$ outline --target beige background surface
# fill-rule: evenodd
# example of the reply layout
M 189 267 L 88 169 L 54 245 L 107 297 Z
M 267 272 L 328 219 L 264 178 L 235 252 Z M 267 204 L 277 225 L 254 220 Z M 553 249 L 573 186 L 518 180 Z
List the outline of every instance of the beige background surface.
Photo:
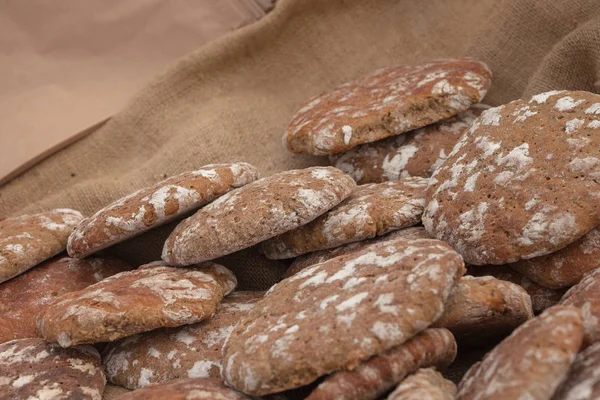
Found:
M 0 180 L 21 165 L 55 145 L 120 110 L 132 95 L 154 75 L 175 59 L 228 32 L 260 18 L 273 0 L 84 0 L 26 0 L 28 1 L 0 1 L 0 146 L 2 153 L 0 160 Z

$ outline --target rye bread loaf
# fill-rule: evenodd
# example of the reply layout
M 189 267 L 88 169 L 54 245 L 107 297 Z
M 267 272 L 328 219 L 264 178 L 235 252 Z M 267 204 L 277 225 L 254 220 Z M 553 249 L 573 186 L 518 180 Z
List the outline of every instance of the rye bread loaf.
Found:
M 545 255 L 561 249 L 579 238 L 600 224 L 600 161 L 597 150 L 600 146 L 600 95 L 581 91 L 553 91 L 533 96 L 530 101 L 516 100 L 508 104 L 484 111 L 433 175 L 427 193 L 427 202 L 422 222 L 431 235 L 450 244 L 461 254 L 467 263 L 477 265 L 493 264 L 498 265 Z
M 423 330 L 441 316 L 444 304 L 454 284 L 464 272 L 463 260 L 446 244 L 436 240 L 424 239 L 411 241 L 400 239 L 394 242 L 373 245 L 360 252 L 335 258 L 308 268 L 274 286 L 240 322 L 234 330 L 225 346 L 223 376 L 228 383 L 242 392 L 254 395 L 273 393 L 306 385 L 321 376 L 340 369 L 352 370 L 364 360 L 401 344 Z
M 486 266 L 473 266 L 468 268 L 468 275 L 477 276 L 491 276 L 501 280 L 511 282 L 520 286 L 528 293 L 531 299 L 532 307 L 535 314 L 539 314 L 544 310 L 556 304 L 560 301 L 566 290 L 564 289 L 549 289 L 531 280 L 507 265 L 496 266 L 494 265 Z
M 586 347 L 593 343 L 600 341 L 600 269 L 596 269 L 584 277 L 579 283 L 568 290 L 560 301 L 561 305 L 574 306 L 580 308 L 582 312 L 584 325 L 584 335 L 583 346 Z
M 551 400 L 592 400 L 600 398 L 600 343 L 595 343 L 578 354 L 562 384 L 554 394 Z
M 59 257 L 47 261 L 36 267 L 0 285 L 0 317 L 3 322 L 0 326 L 0 343 L 21 338 L 34 338 L 40 336 L 36 324 L 37 315 L 44 312 L 47 306 L 55 299 L 67 293 L 83 289 L 108 277 L 124 271 L 131 270 L 131 266 L 120 260 L 112 258 L 90 258 L 83 260 L 79 260 L 67 257 Z
M 101 400 L 106 381 L 104 376 L 99 353 L 91 346 L 76 346 L 68 349 L 64 349 L 57 345 L 48 343 L 39 338 L 25 338 L 0 344 L 0 397 L 4 399 L 51 400 Z
M 464 276 L 453 289 L 445 305 L 443 315 L 435 322 L 434 326 L 443 327 L 451 331 L 460 345 L 464 347 L 486 344 L 491 342 L 495 339 L 504 337 L 525 322 L 534 317 L 530 297 L 523 288 L 515 284 L 488 276 L 480 277 Z
M 0 282 L 4 282 L 61 252 L 65 249 L 69 235 L 83 217 L 78 211 L 67 209 L 57 209 L 50 211 L 32 215 L 22 215 L 0 221 Z
M 415 177 L 377 184 L 373 184 L 358 186 L 349 197 L 335 207 L 306 225 L 284 233 L 262 243 L 261 249 L 268 258 L 273 259 L 289 258 L 311 252 L 337 247 L 346 244 L 380 236 L 395 230 L 418 224 L 423 210 L 428 179 Z
M 164 224 L 205 204 L 234 189 L 258 179 L 259 173 L 255 167 L 246 163 L 234 163 L 230 164 L 213 164 L 204 166 L 196 170 L 176 175 L 117 200 L 98 211 L 91 217 L 81 221 L 69 238 L 67 249 L 70 256 L 80 258 Z
M 111 383 L 131 389 L 136 389 L 150 384 L 184 378 L 193 378 L 206 377 L 221 378 L 222 351 L 225 341 L 241 317 L 245 315 L 264 294 L 264 292 L 233 292 L 223 299 L 212 318 L 198 323 L 175 328 L 159 329 L 125 338 L 107 345 L 103 357 L 103 361 L 108 379 Z
M 402 344 L 364 361 L 353 370 L 336 372 L 328 376 L 305 400 L 374 400 L 387 392 L 407 376 L 420 368 L 434 366 L 439 370 L 443 370 L 454 361 L 457 353 L 457 346 L 453 336 L 448 330 L 441 328 L 432 328 L 424 331 Z
M 201 321 L 212 317 L 223 297 L 232 291 L 237 283 L 234 275 L 223 266 L 213 263 L 207 263 L 191 268 L 182 269 L 165 266 L 160 263 L 152 263 L 133 270 L 114 275 L 82 290 L 65 294 L 50 304 L 37 320 L 38 329 L 45 340 L 58 343 L 64 347 L 85 343 L 93 343 L 113 341 L 131 335 L 163 327 L 176 327 Z
M 557 251 L 547 255 L 519 261 L 509 265 L 514 269 L 532 280 L 545 287 L 552 289 L 559 289 L 575 285 L 582 279 L 585 274 L 599 267 L 600 251 L 600 227 L 596 227 L 576 241 Z
M 372 244 L 399 239 L 430 239 L 431 237 L 426 232 L 423 227 L 410 227 L 397 230 L 376 238 L 352 243 L 329 249 L 312 252 L 295 258 L 290 266 L 285 273 L 285 277 L 289 277 L 302 270 L 312 265 L 320 263 L 339 256 L 357 252 Z
M 221 380 L 213 378 L 188 378 L 160 384 L 156 384 L 124 394 L 114 399 L 116 400 L 250 400 L 250 398 L 224 385 Z
M 487 399 L 491 400 L 522 399 L 541 400 L 550 398 L 566 374 L 580 347 L 583 336 L 583 323 L 580 310 L 575 307 L 557 305 L 545 311 L 539 316 L 530 320 L 518 328 L 484 357 L 482 361 L 473 365 L 460 382 L 456 400 Z
M 415 176 L 422 177 L 430 177 L 438 166 L 443 162 L 463 133 L 467 131 L 473 122 L 488 106 L 481 104 L 476 104 L 466 111 L 453 117 L 404 134 L 361 145 L 342 153 L 331 155 L 330 159 L 333 165 L 351 176 L 358 184 L 377 183 Z
M 446 379 L 438 372 L 432 368 L 420 369 L 415 373 L 406 378 L 387 398 L 387 400 L 454 400 L 456 395 L 457 389 L 454 383 Z
M 315 167 L 298 170 L 286 171 L 257 181 L 228 193 L 200 210 L 179 224 L 165 242 L 162 257 L 169 265 L 188 265 L 220 257 L 257 244 L 265 240 L 308 223 L 327 211 L 349 196 L 356 185 L 354 181 L 342 172 L 332 167 Z
M 283 138 L 284 145 L 292 152 L 319 155 L 339 153 L 361 144 L 400 134 L 447 118 L 466 110 L 484 97 L 491 82 L 491 73 L 484 63 L 465 58 L 434 60 L 423 64 L 383 68 L 367 76 L 344 84 L 306 101 L 294 115 Z

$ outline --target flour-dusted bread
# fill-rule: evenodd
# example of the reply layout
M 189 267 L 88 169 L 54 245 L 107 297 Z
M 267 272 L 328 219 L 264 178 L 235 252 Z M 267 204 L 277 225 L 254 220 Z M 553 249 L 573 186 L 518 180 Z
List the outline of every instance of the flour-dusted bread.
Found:
M 584 347 L 600 341 L 600 269 L 596 269 L 584 277 L 579 283 L 568 290 L 561 300 L 560 304 L 571 306 L 575 306 L 581 309 L 583 317 L 585 330 L 584 339 Z
M 30 215 L 22 215 L 17 217 L 9 218 L 0 221 L 0 282 L 4 282 L 33 267 L 43 261 L 61 252 L 65 249 L 69 236 L 75 227 L 83 218 L 80 212 L 69 209 L 56 209 L 51 211 Z
M 491 82 L 491 73 L 484 63 L 478 61 L 464 59 L 444 59 L 411 66 L 399 66 L 384 68 L 357 80 L 346 83 L 306 101 L 293 117 L 283 139 L 284 144 L 291 152 L 319 155 L 333 154 L 345 151 L 358 145 L 396 135 L 443 120 L 468 109 L 471 105 L 479 102 L 484 97 Z
M 419 370 L 405 379 L 387 398 L 387 400 L 454 400 L 456 395 L 457 389 L 454 383 L 446 379 L 438 372 L 432 368 L 425 368 Z
M 250 400 L 250 398 L 224 385 L 221 380 L 213 378 L 190 378 L 156 384 L 124 394 L 114 399 L 116 400 Z
M 38 314 L 42 313 L 53 300 L 67 293 L 83 289 L 108 277 L 124 271 L 131 270 L 131 266 L 120 260 L 112 258 L 88 258 L 84 260 L 79 260 L 67 257 L 59 257 L 47 261 L 36 267 L 0 285 L 0 318 L 2 322 L 0 326 L 0 343 L 20 338 L 34 338 L 40 336 L 36 324 L 36 318 Z
M 37 325 L 44 339 L 51 342 L 57 342 L 64 347 L 85 343 L 93 343 L 113 341 L 131 335 L 163 327 L 176 327 L 201 321 L 212 317 L 223 297 L 232 291 L 237 283 L 235 276 L 223 266 L 215 263 L 207 263 L 191 268 L 176 268 L 165 266 L 160 263 L 153 263 L 141 267 L 136 270 L 124 272 L 105 279 L 80 291 L 68 293 L 54 300 L 38 318 Z
M 473 365 L 460 382 L 457 400 L 485 399 L 490 400 L 505 400 L 514 399 L 543 400 L 550 399 L 556 389 L 566 374 L 580 347 L 583 336 L 583 324 L 580 310 L 575 307 L 557 305 L 547 310 L 539 316 L 530 320 L 518 328 L 484 357 L 482 361 Z
M 4 399 L 51 400 L 101 400 L 106 381 L 98 352 L 93 346 L 80 346 L 64 349 L 57 345 L 48 343 L 39 338 L 16 339 L 0 345 L 0 397 Z
M 530 296 L 523 288 L 515 284 L 488 276 L 480 277 L 464 276 L 453 289 L 446 303 L 442 317 L 436 321 L 435 326 L 443 327 L 450 330 L 462 346 L 469 346 L 487 344 L 494 339 L 501 338 L 511 332 L 517 327 L 533 317 L 533 311 Z
M 136 389 L 151 384 L 183 378 L 213 377 L 221 378 L 222 352 L 225 341 L 241 318 L 264 296 L 264 292 L 241 292 L 232 293 L 223 299 L 212 318 L 198 323 L 175 328 L 159 329 L 125 338 L 106 346 L 103 361 L 108 379 L 111 383 L 131 389 Z
M 568 374 L 552 398 L 552 400 L 594 400 L 600 398 L 600 343 L 595 343 L 578 354 L 570 369 Z
M 246 163 L 234 163 L 230 164 L 212 164 L 168 178 L 149 187 L 143 188 L 108 205 L 80 223 L 69 238 L 67 250 L 71 257 L 81 258 L 166 223 L 203 205 L 234 189 L 258 179 L 259 173 L 255 167 Z
M 600 224 L 600 159 L 598 153 L 600 142 L 600 95 L 581 91 L 553 91 L 533 96 L 530 101 L 516 100 L 508 104 L 484 111 L 433 175 L 427 193 L 427 202 L 423 216 L 423 224 L 431 235 L 452 245 L 464 258 L 467 263 L 477 265 L 493 264 L 498 265 L 545 255 L 560 249 L 575 241 Z
M 596 227 L 576 241 L 557 251 L 547 255 L 519 261 L 510 265 L 511 267 L 532 280 L 545 287 L 552 289 L 559 289 L 572 286 L 576 284 L 583 278 L 585 274 L 599 267 L 600 251 L 600 227 Z
M 453 362 L 457 353 L 457 346 L 453 336 L 448 330 L 441 328 L 433 328 L 424 331 L 400 345 L 392 348 L 363 362 L 352 370 L 336 372 L 328 376 L 305 400 L 375 400 L 387 392 L 407 376 L 420 368 L 434 366 L 441 371 Z
M 372 238 L 383 235 L 391 231 L 416 225 L 420 222 L 425 200 L 425 196 L 428 180 L 423 178 L 415 177 L 396 181 L 358 186 L 346 200 L 308 224 L 284 233 L 262 243 L 262 250 L 267 257 L 273 259 L 289 258 L 315 251 L 337 247 L 346 244 Z
M 400 135 L 394 136 L 374 142 L 363 144 L 343 153 L 335 154 L 330 156 L 333 165 L 348 174 L 359 184 L 377 183 L 415 176 L 422 177 L 430 177 L 438 166 L 443 162 L 461 136 L 468 130 L 474 121 L 488 106 L 481 104 L 476 104 L 466 111 L 446 120 Z
M 329 249 L 312 252 L 295 258 L 290 267 L 286 270 L 285 277 L 289 277 L 302 270 L 308 267 L 328 260 L 339 256 L 349 254 L 360 251 L 366 247 L 376 243 L 387 241 L 391 241 L 402 238 L 405 239 L 430 239 L 431 235 L 427 234 L 423 227 L 410 227 L 390 232 L 390 233 L 373 239 L 356 242 Z
M 473 266 L 468 269 L 468 274 L 474 276 L 491 276 L 501 280 L 511 282 L 520 286 L 528 293 L 531 299 L 532 307 L 535 314 L 539 314 L 544 310 L 556 304 L 560 301 L 566 290 L 564 289 L 549 289 L 531 280 L 507 265 L 495 266 L 497 265 L 489 265 L 485 266 Z
M 181 222 L 170 235 L 164 246 L 162 257 L 169 265 L 188 265 L 217 258 L 251 246 L 270 238 L 308 223 L 335 206 L 351 194 L 356 185 L 354 181 L 340 170 L 330 167 L 314 167 L 304 169 L 287 171 L 264 178 L 229 193 L 203 208 L 195 214 Z
M 223 376 L 228 383 L 242 392 L 254 395 L 273 393 L 306 385 L 319 377 L 341 369 L 353 369 L 364 360 L 401 344 L 425 329 L 442 315 L 444 304 L 454 284 L 464 272 L 463 262 L 459 255 L 443 242 L 427 239 L 398 241 L 376 244 L 360 252 L 335 258 L 308 268 L 275 285 L 240 322 L 234 330 L 225 346 Z

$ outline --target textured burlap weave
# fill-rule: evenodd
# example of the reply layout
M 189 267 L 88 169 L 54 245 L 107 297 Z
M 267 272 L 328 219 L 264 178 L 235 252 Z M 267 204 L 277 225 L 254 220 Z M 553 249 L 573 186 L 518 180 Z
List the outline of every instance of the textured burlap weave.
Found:
M 487 62 L 494 74 L 494 83 L 485 101 L 493 106 L 549 89 L 580 89 L 598 92 L 598 73 L 600 69 L 600 8 L 596 0 L 280 0 L 274 10 L 264 19 L 196 51 L 175 63 L 134 98 L 128 106 L 97 131 L 50 157 L 0 189 L 0 215 L 11 215 L 69 206 L 88 214 L 115 199 L 167 176 L 214 162 L 247 161 L 259 167 L 265 176 L 281 170 L 325 163 L 327 159 L 289 154 L 281 146 L 281 136 L 293 112 L 307 98 L 342 82 L 383 66 L 416 62 L 434 58 L 468 55 Z M 251 249 L 228 257 L 223 262 L 235 270 L 242 288 L 266 288 L 278 279 L 287 265 L 282 262 L 268 262 Z M 164 227 L 114 247 L 111 251 L 133 263 L 157 260 L 169 227 Z

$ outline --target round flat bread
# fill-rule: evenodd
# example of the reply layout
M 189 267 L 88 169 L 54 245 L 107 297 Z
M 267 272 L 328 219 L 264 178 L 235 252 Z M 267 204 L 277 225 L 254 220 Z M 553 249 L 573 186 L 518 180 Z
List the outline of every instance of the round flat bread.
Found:
M 221 380 L 213 378 L 189 378 L 157 384 L 150 385 L 150 386 L 127 393 L 115 398 L 115 400 L 250 400 L 250 398 L 224 385 Z
M 40 336 L 36 324 L 36 316 L 45 311 L 46 307 L 57 298 L 67 293 L 80 290 L 118 273 L 132 269 L 130 265 L 118 259 L 104 258 L 90 258 L 83 260 L 79 260 L 67 257 L 60 257 L 48 261 L 0 285 L 0 317 L 3 322 L 0 326 L 0 343 L 21 338 L 32 338 Z
M 32 215 L 24 215 L 0 221 L 0 283 L 6 281 L 64 250 L 69 236 L 75 227 L 83 218 L 80 212 L 70 209 L 57 209 L 50 211 Z
M 332 164 L 351 176 L 358 184 L 377 183 L 415 176 L 420 177 L 430 177 L 434 171 L 445 159 L 461 136 L 468 130 L 474 121 L 488 106 L 481 104 L 476 104 L 466 111 L 446 120 L 403 134 L 358 146 L 346 152 L 329 156 Z
M 464 272 L 462 258 L 443 242 L 427 239 L 408 241 L 399 238 L 397 241 L 374 245 L 358 253 L 342 256 L 308 268 L 274 286 L 240 322 L 234 330 L 225 346 L 223 376 L 230 385 L 245 393 L 259 395 L 278 392 L 306 385 L 321 376 L 340 369 L 353 369 L 365 359 L 388 350 L 407 341 L 441 316 L 444 304 L 455 282 Z
M 479 102 L 484 97 L 491 82 L 491 73 L 484 63 L 469 59 L 446 59 L 410 66 L 400 66 L 385 68 L 357 80 L 346 83 L 307 101 L 295 114 L 284 136 L 283 142 L 291 152 L 319 155 L 332 154 L 342 152 L 361 144 L 382 139 L 428 125 L 450 117 L 468 109 L 471 105 Z
M 584 277 L 579 283 L 568 290 L 565 294 L 560 303 L 569 306 L 575 306 L 581 309 L 583 317 L 585 333 L 584 334 L 583 347 L 588 346 L 593 343 L 600 341 L 600 269 L 597 269 Z
M 335 206 L 351 194 L 356 185 L 352 179 L 339 170 L 331 167 L 314 167 L 305 169 L 288 171 L 261 179 L 225 195 L 200 210 L 195 214 L 181 222 L 174 230 L 165 243 L 162 258 L 170 265 L 188 265 L 220 257 L 254 245 L 270 238 L 308 223 Z
M 600 343 L 595 343 L 578 354 L 570 369 L 568 374 L 561 385 L 552 398 L 552 400 L 594 400 L 600 398 Z
M 535 314 L 539 314 L 544 310 L 558 303 L 564 294 L 566 290 L 557 290 L 549 289 L 538 284 L 506 265 L 500 266 L 490 265 L 488 266 L 477 266 L 468 268 L 468 274 L 474 276 L 491 276 L 501 280 L 511 282 L 520 286 L 528 293 L 531 299 L 532 307 Z
M 502 338 L 519 326 L 533 317 L 533 312 L 530 298 L 527 292 L 518 285 L 491 277 L 480 277 L 464 276 L 453 289 L 445 305 L 444 313 L 440 319 L 435 322 L 434 326 L 443 327 L 451 331 L 461 346 L 474 346 L 490 343 L 494 339 Z
M 581 312 L 577 307 L 554 306 L 537 317 L 530 320 L 518 328 L 484 357 L 482 361 L 473 365 L 460 382 L 457 400 L 484 399 L 488 400 L 523 399 L 539 400 L 550 399 L 555 390 L 567 372 L 581 345 L 583 334 L 583 326 Z
M 82 258 L 88 255 L 162 225 L 203 205 L 234 189 L 258 179 L 259 173 L 255 167 L 246 163 L 235 163 L 231 164 L 217 164 L 207 165 L 194 171 L 187 172 L 171 177 L 152 186 L 141 189 L 108 205 L 80 223 L 70 236 L 67 248 L 70 257 Z
M 176 327 L 201 321 L 212 317 L 223 297 L 232 291 L 237 283 L 234 275 L 223 266 L 213 263 L 208 263 L 185 269 L 168 267 L 156 262 L 141 267 L 136 270 L 119 273 L 103 280 L 82 290 L 65 294 L 49 305 L 43 313 L 38 316 L 37 326 L 43 338 L 51 342 L 57 342 L 64 347 L 85 343 L 95 343 L 112 341 L 135 334 L 163 327 Z
M 433 367 L 419 370 L 405 379 L 387 398 L 387 400 L 454 400 L 456 395 L 457 389 L 454 383 L 446 379 L 438 372 Z
M 467 263 L 477 265 L 493 264 L 499 265 L 549 254 L 570 244 L 600 224 L 600 161 L 597 150 L 600 146 L 600 95 L 581 91 L 556 91 L 533 96 L 530 101 L 517 100 L 505 105 L 484 111 L 433 175 L 427 193 L 427 202 L 422 222 L 431 235 L 450 244 L 461 254 Z
M 376 238 L 352 243 L 329 249 L 312 252 L 295 258 L 290 267 L 286 270 L 285 277 L 289 277 L 302 270 L 308 267 L 328 260 L 339 256 L 354 253 L 360 251 L 369 246 L 376 243 L 380 243 L 386 241 L 393 241 L 397 239 L 431 239 L 423 227 L 410 227 L 397 230 Z
M 423 210 L 425 199 L 425 191 L 429 180 L 422 178 L 408 178 L 396 181 L 358 186 L 347 199 L 335 207 L 306 225 L 284 233 L 262 243 L 261 248 L 267 258 L 274 259 L 291 258 L 305 253 L 337 247 L 346 244 L 380 236 L 395 230 L 418 224 Z
M 374 356 L 363 362 L 351 371 L 340 371 L 328 376 L 305 400 L 374 400 L 379 398 L 400 382 L 408 375 L 416 371 L 420 368 L 434 366 L 438 369 L 443 370 L 454 361 L 457 353 L 457 346 L 453 336 L 448 330 L 441 328 L 436 329 L 427 329 L 404 343 L 378 355 Z
M 241 317 L 254 307 L 254 304 L 264 296 L 264 292 L 234 292 L 224 298 L 213 317 L 202 322 L 177 328 L 159 329 L 128 337 L 122 340 L 108 344 L 104 352 L 103 361 L 108 379 L 111 383 L 131 389 L 136 389 L 151 384 L 183 378 L 193 378 L 206 377 L 221 378 L 222 351 L 225 341 Z
M 519 261 L 509 265 L 514 269 L 530 279 L 545 287 L 552 289 L 559 289 L 572 286 L 576 284 L 583 278 L 585 274 L 599 267 L 598 261 L 600 257 L 600 227 L 596 227 L 576 241 L 557 251 L 547 255 Z
M 16 340 L 0 344 L 0 396 L 4 399 L 68 399 L 101 400 L 105 385 L 105 379 L 98 351 L 91 346 L 78 346 L 68 349 L 64 349 L 57 345 L 48 343 L 39 338 L 31 338 Z

